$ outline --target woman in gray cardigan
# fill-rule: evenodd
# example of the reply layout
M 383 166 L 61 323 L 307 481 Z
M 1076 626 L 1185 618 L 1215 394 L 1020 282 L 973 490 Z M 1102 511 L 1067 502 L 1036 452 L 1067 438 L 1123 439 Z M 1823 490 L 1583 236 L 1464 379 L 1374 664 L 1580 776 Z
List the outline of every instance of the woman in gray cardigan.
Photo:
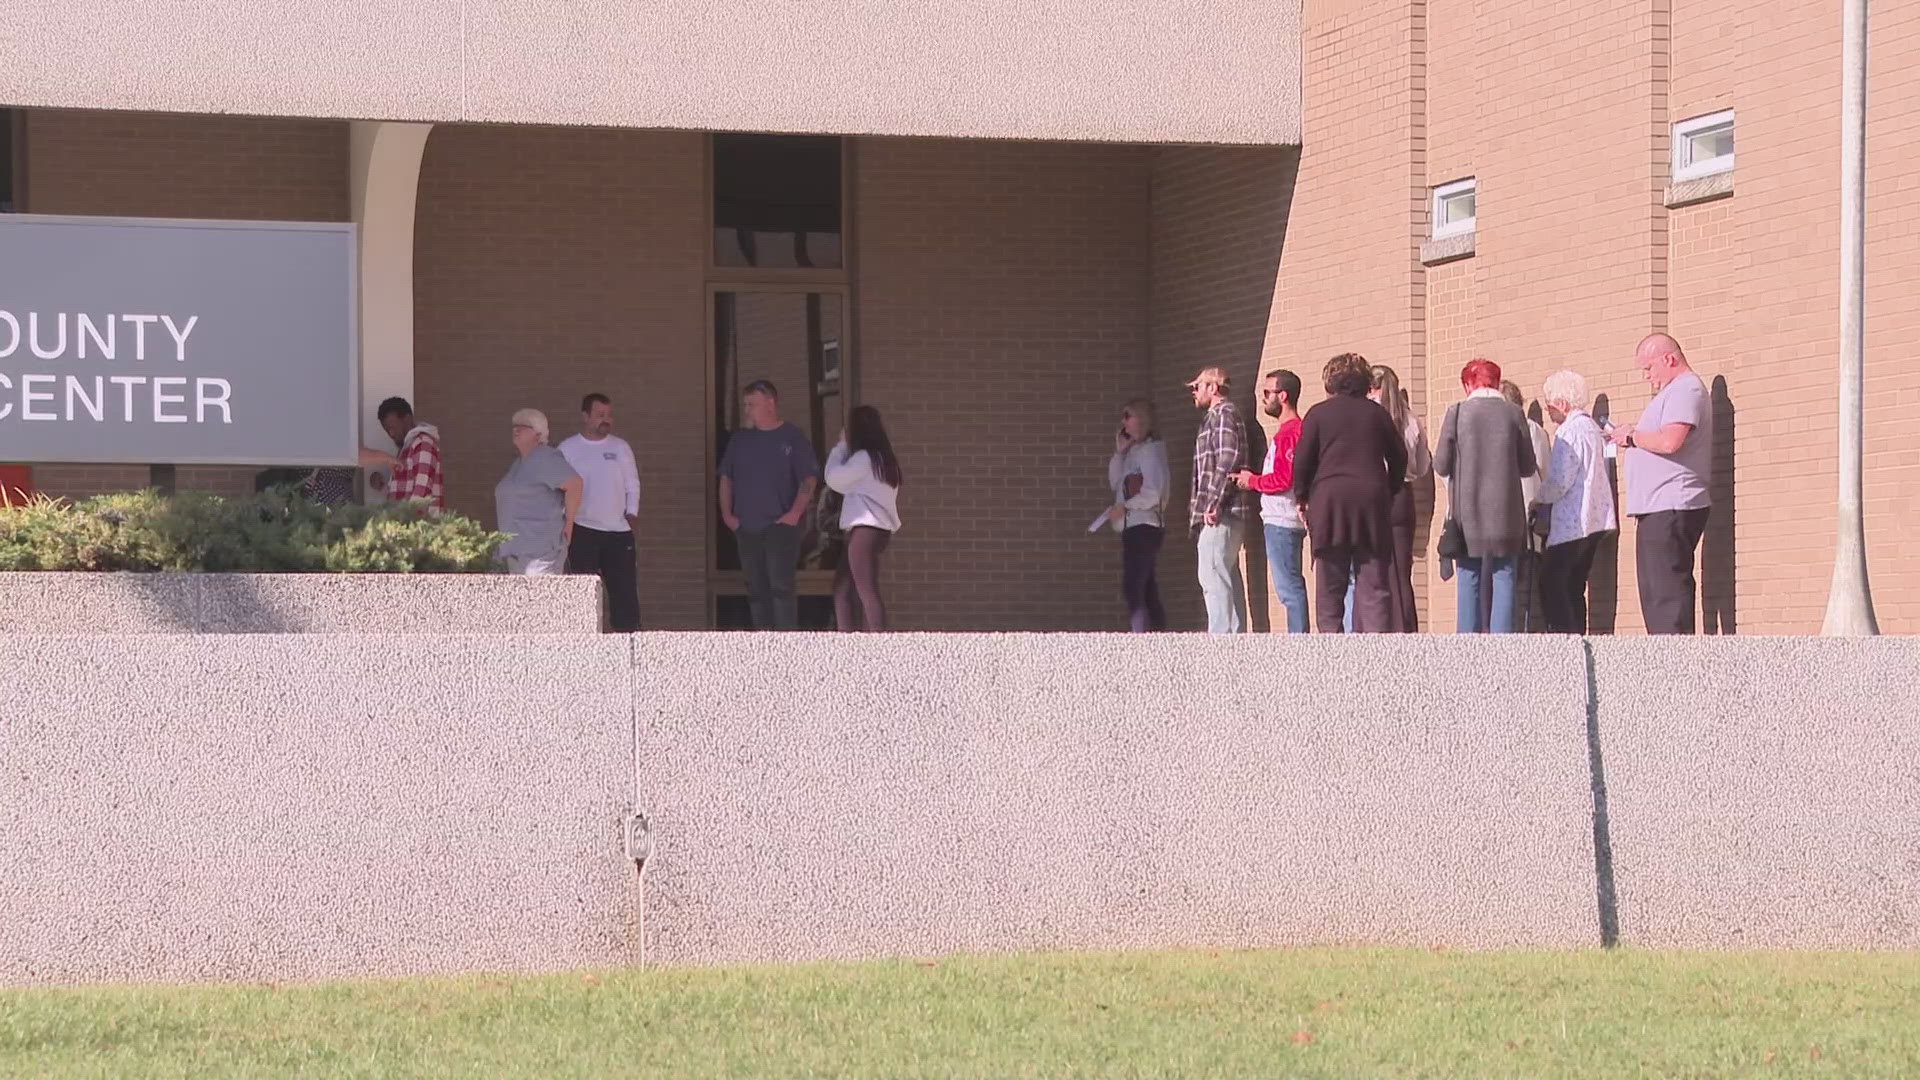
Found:
M 1487 631 L 1506 634 L 1514 629 L 1516 563 L 1527 542 L 1526 506 L 1520 481 L 1536 472 L 1536 462 L 1525 415 L 1500 394 L 1501 372 L 1497 365 L 1477 357 L 1462 369 L 1462 385 L 1468 398 L 1448 408 L 1434 452 L 1434 470 L 1449 481 L 1449 514 L 1460 525 L 1468 555 L 1458 561 L 1457 630 L 1462 633 L 1481 632 L 1481 591 L 1483 578 L 1491 578 L 1492 606 Z

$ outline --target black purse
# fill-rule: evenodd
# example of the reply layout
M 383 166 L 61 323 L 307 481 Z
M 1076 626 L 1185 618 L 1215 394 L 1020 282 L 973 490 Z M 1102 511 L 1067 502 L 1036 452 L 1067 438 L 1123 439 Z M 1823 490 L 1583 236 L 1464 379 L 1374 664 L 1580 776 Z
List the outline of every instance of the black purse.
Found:
M 1458 561 L 1469 556 L 1463 530 L 1450 511 L 1443 524 L 1435 551 L 1440 558 Z

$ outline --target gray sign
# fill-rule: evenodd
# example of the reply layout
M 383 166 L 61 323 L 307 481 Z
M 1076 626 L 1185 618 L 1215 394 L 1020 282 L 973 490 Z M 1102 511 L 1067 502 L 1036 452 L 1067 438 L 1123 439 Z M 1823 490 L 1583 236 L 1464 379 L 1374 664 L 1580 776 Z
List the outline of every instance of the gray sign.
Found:
M 0 215 L 0 461 L 293 465 L 354 464 L 359 440 L 354 226 L 347 224 L 166 220 Z

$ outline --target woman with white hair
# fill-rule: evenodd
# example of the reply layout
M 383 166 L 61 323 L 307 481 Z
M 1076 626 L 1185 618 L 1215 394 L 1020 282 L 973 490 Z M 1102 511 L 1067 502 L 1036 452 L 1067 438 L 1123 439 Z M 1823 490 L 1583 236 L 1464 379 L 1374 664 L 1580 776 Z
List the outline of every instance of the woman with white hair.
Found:
M 550 428 L 546 416 L 538 410 L 522 409 L 513 414 L 511 440 L 519 454 L 495 489 L 497 529 L 511 536 L 498 553 L 509 573 L 535 575 L 564 573 L 566 556 L 582 495 L 583 481 L 559 450 L 549 445 Z
M 1550 527 L 1541 570 L 1541 597 L 1549 633 L 1586 634 L 1588 626 L 1586 596 L 1589 576 L 1597 551 L 1607 535 L 1618 529 L 1613 493 L 1606 474 L 1605 437 L 1588 411 L 1588 390 L 1583 376 L 1563 369 L 1547 378 L 1540 391 L 1543 405 L 1557 428 L 1550 466 L 1536 496 L 1538 503 L 1550 507 Z

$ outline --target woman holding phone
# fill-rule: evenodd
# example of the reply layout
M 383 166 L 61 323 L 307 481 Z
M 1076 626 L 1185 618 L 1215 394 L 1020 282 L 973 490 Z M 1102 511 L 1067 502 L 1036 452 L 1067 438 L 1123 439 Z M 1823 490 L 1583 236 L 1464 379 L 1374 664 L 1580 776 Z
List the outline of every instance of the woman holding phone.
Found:
M 1113 453 L 1108 466 L 1108 483 L 1114 498 L 1106 519 L 1122 533 L 1122 587 L 1132 632 L 1165 631 L 1168 621 L 1157 584 L 1157 560 L 1164 537 L 1162 517 L 1170 487 L 1168 462 L 1164 444 L 1155 431 L 1155 414 L 1151 402 L 1138 398 L 1123 405 Z

